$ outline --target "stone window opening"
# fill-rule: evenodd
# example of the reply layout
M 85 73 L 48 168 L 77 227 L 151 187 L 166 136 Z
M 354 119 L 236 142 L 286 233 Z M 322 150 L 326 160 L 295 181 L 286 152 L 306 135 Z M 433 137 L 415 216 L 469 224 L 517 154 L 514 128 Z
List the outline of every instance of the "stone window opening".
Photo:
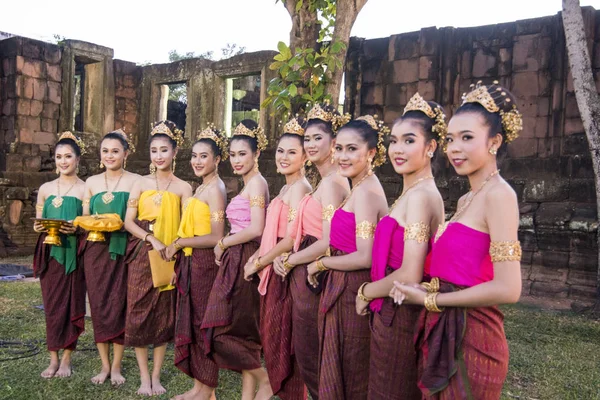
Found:
M 233 130 L 243 119 L 251 119 L 260 124 L 261 85 L 261 73 L 237 77 L 225 78 L 226 91 L 224 121 L 225 132 L 227 136 L 231 136 Z
M 169 120 L 175 123 L 178 129 L 180 129 L 185 132 L 186 130 L 186 114 L 188 103 L 188 83 L 184 81 L 182 82 L 172 82 L 160 84 L 159 120 Z
M 82 110 L 84 109 L 85 89 L 85 64 L 76 61 L 75 68 L 75 73 L 73 77 L 73 86 L 74 90 L 73 97 L 73 130 L 80 132 L 84 130 L 83 125 L 83 119 Z

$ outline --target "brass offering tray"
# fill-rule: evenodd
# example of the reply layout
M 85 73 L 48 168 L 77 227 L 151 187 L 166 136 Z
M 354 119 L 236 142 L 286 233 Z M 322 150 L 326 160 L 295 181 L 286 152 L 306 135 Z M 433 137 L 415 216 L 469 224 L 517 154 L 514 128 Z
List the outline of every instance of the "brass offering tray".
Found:
M 73 225 L 81 227 L 89 232 L 87 239 L 89 241 L 98 242 L 106 240 L 103 232 L 112 232 L 120 230 L 123 226 L 123 222 L 118 214 L 114 213 L 110 213 L 108 214 L 96 214 L 88 216 L 79 216 L 73 221 Z
M 46 244 L 58 246 L 61 246 L 62 244 L 59 231 L 63 224 L 67 224 L 69 221 L 61 219 L 39 218 L 32 218 L 35 222 L 39 222 L 47 231 L 47 235 L 43 243 Z

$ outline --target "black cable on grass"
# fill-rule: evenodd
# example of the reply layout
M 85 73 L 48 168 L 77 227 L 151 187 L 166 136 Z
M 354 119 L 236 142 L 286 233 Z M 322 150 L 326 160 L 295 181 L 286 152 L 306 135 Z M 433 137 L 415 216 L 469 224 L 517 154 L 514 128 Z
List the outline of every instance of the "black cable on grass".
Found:
M 3 354 L 8 353 L 9 357 L 7 358 L 0 358 L 0 362 L 4 362 L 33 357 L 41 352 L 39 345 L 39 341 L 35 341 L 33 340 L 29 341 L 11 340 L 0 340 L 0 352 Z

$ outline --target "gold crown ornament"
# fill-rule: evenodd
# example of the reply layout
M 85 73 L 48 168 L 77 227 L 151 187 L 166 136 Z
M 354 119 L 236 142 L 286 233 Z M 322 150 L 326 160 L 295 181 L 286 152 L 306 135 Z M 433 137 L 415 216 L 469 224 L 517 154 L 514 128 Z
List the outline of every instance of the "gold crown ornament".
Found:
M 120 135 L 118 136 L 120 136 L 127 142 L 129 151 L 130 153 L 134 153 L 136 150 L 135 146 L 132 141 L 127 135 L 124 131 L 123 129 L 118 129 L 109 133 Z
M 300 136 L 303 137 L 305 132 L 304 128 L 302 127 L 298 121 L 298 117 L 295 117 L 291 119 L 284 125 L 283 129 L 283 133 L 295 134 Z
M 74 141 L 76 143 L 80 150 L 80 154 L 85 154 L 87 150 L 87 147 L 83 141 L 78 137 L 71 132 L 69 131 L 65 131 L 60 134 L 58 138 L 57 142 L 64 139 L 70 139 Z
M 184 141 L 183 136 L 183 131 L 176 128 L 172 131 L 166 124 L 165 121 L 160 121 L 160 122 L 152 124 L 156 126 L 154 126 L 151 131 L 150 135 L 151 137 L 157 134 L 163 134 L 175 141 L 178 147 L 182 145 Z
M 258 143 L 258 150 L 261 151 L 265 149 L 268 145 L 268 141 L 264 132 L 261 126 L 251 130 L 244 125 L 243 123 L 239 123 L 236 127 L 233 132 L 233 136 L 241 136 L 239 135 L 247 136 L 252 138 L 256 138 Z
M 390 129 L 386 126 L 383 121 L 379 120 L 377 115 L 366 115 L 357 118 L 356 120 L 364 121 L 370 126 L 378 133 L 377 147 L 377 153 L 373 161 L 373 166 L 377 167 L 385 163 L 386 159 L 386 149 L 384 143 L 384 137 L 390 133 Z
M 226 160 L 228 156 L 228 142 L 226 138 L 220 135 L 218 130 L 213 123 L 209 123 L 205 129 L 198 133 L 196 140 L 204 139 L 208 139 L 213 141 L 219 147 L 221 154 L 221 159 Z
M 341 115 L 340 114 L 326 111 L 317 103 L 310 109 L 307 115 L 307 120 L 316 119 L 331 123 L 333 131 L 336 132 L 344 125 L 349 122 L 351 118 L 348 113 Z M 328 101 L 324 104 L 329 105 Z
M 475 84 L 470 84 L 471 91 L 462 95 L 463 105 L 467 103 L 477 103 L 484 107 L 489 113 L 497 113 L 501 116 L 502 126 L 505 132 L 505 139 L 508 144 L 518 138 L 520 132 L 523 128 L 523 123 L 522 116 L 515 104 L 511 104 L 511 99 L 507 94 L 504 89 L 500 86 L 498 81 L 494 81 L 492 86 L 497 86 L 494 90 L 482 84 L 482 81 L 479 81 Z M 509 108 L 508 111 L 501 110 L 500 106 L 505 106 L 502 108 Z
M 445 146 L 445 139 L 447 132 L 446 116 L 443 110 L 440 106 L 436 106 L 434 110 L 425 99 L 417 92 L 411 97 L 404 110 L 403 115 L 410 111 L 419 111 L 435 121 L 435 123 L 432 127 L 432 131 L 438 136 L 438 142 L 440 146 Z

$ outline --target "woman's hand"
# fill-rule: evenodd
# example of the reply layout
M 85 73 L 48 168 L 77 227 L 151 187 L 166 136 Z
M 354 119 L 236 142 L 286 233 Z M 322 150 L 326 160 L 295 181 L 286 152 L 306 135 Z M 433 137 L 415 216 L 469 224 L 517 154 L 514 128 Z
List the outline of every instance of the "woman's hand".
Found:
M 178 251 L 179 250 L 175 248 L 173 244 L 172 244 L 168 246 L 165 251 L 165 257 L 169 260 L 174 260 L 174 258 L 176 254 Z
M 170 281 L 170 285 L 175 286 L 177 282 L 177 273 L 175 272 L 174 271 Z
M 316 277 L 322 272 L 318 270 L 316 265 L 318 261 L 314 261 L 307 266 L 307 280 L 310 285 L 315 288 L 318 286 L 318 282 Z
M 59 227 L 59 232 L 63 234 L 70 235 L 71 235 L 75 233 L 77 228 L 70 222 L 64 222 L 66 223 L 62 223 L 60 229 Z
M 273 268 L 276 274 L 282 277 L 282 280 L 284 280 L 289 272 L 291 271 L 284 266 L 284 262 L 283 260 L 285 256 L 278 256 L 273 262 Z
M 370 303 L 363 300 L 357 295 L 356 300 L 356 310 L 357 314 L 363 316 L 368 314 L 369 313 L 369 309 L 368 307 Z
M 395 303 L 399 305 L 403 303 L 410 304 L 423 305 L 425 297 L 427 291 L 424 287 L 419 284 L 415 283 L 409 285 L 395 281 L 394 282 L 394 286 L 391 290 L 389 296 L 393 299 Z
M 259 270 L 255 264 L 255 260 L 258 258 L 254 256 L 251 256 L 248 261 L 244 267 L 244 278 L 247 282 L 252 280 L 252 276 L 258 272 L 259 272 Z
M 222 250 L 218 243 L 214 248 L 215 259 L 215 263 L 220 266 L 222 257 L 223 257 L 224 250 Z
M 34 221 L 34 223 L 33 227 L 34 231 L 39 233 L 42 232 L 47 232 L 46 228 L 38 221 Z
M 166 250 L 167 248 L 162 242 L 152 235 L 151 235 L 146 238 L 148 239 L 154 250 L 158 252 L 163 260 L 167 261 L 171 261 L 171 259 L 166 257 Z

